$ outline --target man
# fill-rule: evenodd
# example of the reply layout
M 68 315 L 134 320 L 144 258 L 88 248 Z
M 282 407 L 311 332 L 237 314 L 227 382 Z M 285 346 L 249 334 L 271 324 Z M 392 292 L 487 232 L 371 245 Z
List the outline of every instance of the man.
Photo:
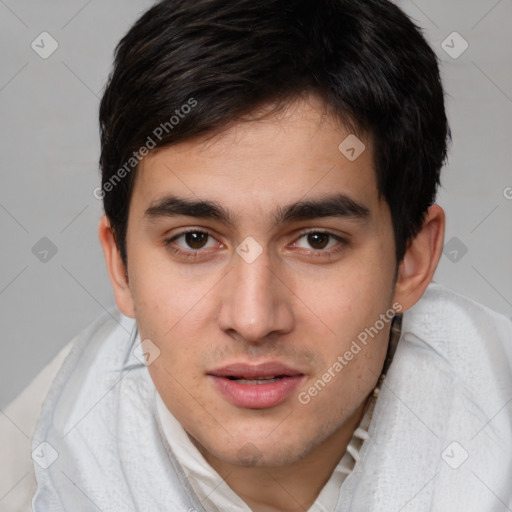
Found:
M 33 510 L 194 510 L 251 511 L 496 510 L 510 503 L 511 456 L 511 326 L 508 320 L 431 282 L 443 247 L 444 213 L 434 202 L 449 135 L 436 57 L 416 27 L 396 6 L 385 0 L 322 0 L 317 2 L 177 0 L 160 2 L 143 15 L 118 45 L 113 71 L 100 106 L 102 186 L 96 190 L 106 209 L 98 230 L 118 308 L 100 318 L 78 338 L 56 377 L 44 405 L 32 444 L 38 488 L 33 500 Z

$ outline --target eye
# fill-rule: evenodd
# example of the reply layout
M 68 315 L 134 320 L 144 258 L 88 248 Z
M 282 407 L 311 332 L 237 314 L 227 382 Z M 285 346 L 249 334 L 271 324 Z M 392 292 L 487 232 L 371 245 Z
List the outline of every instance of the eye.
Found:
M 306 243 L 316 251 L 320 251 L 329 252 L 325 250 L 336 246 L 339 242 L 343 242 L 344 240 L 338 236 L 328 232 L 324 231 L 310 231 L 303 234 L 298 240 L 304 239 Z M 301 246 L 298 241 L 295 244 L 303 249 L 308 249 L 308 247 Z
M 168 247 L 170 251 L 179 257 L 197 259 L 203 257 L 211 256 L 211 251 L 206 251 L 219 246 L 219 242 L 207 231 L 199 229 L 189 229 L 164 240 L 164 245 Z M 309 255 L 316 257 L 330 257 L 342 250 L 349 242 L 341 237 L 330 232 L 311 230 L 300 235 L 292 245 L 292 247 L 303 250 Z
M 196 229 L 182 232 L 175 235 L 168 239 L 164 240 L 164 245 L 169 246 L 172 250 L 174 252 L 181 255 L 190 256 L 196 255 L 200 250 L 215 247 L 216 242 L 209 232 Z

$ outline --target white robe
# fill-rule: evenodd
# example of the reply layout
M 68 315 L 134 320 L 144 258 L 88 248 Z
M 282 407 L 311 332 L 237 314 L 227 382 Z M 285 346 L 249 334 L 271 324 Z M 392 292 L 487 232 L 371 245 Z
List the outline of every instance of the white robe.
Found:
M 392 364 L 376 404 L 369 430 L 369 438 L 362 446 L 359 460 L 340 488 L 337 512 L 459 511 L 470 512 L 504 511 L 512 508 L 512 324 L 507 318 L 433 283 L 419 303 L 403 315 L 402 335 Z M 34 512 L 82 511 L 202 511 L 201 505 L 168 443 L 156 410 L 155 389 L 146 368 L 132 353 L 139 339 L 130 336 L 135 324 L 133 320 L 111 312 L 116 318 L 105 314 L 81 334 L 61 368 L 45 401 L 32 443 L 38 488 L 33 500 Z

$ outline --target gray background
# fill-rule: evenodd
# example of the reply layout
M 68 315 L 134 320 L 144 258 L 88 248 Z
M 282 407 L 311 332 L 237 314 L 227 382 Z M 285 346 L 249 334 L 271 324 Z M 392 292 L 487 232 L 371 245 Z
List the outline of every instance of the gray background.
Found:
M 99 99 L 110 68 L 114 46 L 142 11 L 153 3 L 146 0 L 54 0 L 50 1 L 0 0 L 0 92 L 1 154 L 0 221 L 1 244 L 0 287 L 1 348 L 0 369 L 0 409 L 13 399 L 71 338 L 114 303 L 96 231 L 102 208 L 92 191 L 99 185 L 97 112 Z M 512 30 L 512 0 L 405 0 L 397 2 L 421 27 L 441 59 L 453 140 L 438 200 L 447 213 L 446 247 L 435 280 L 511 317 L 512 313 Z M 58 49 L 46 59 L 41 58 L 30 45 L 45 30 L 58 42 Z M 456 30 L 470 46 L 455 59 L 442 48 L 443 40 L 453 54 L 461 49 L 462 40 L 449 35 Z M 40 252 L 49 248 L 47 237 L 57 250 L 56 254 Z

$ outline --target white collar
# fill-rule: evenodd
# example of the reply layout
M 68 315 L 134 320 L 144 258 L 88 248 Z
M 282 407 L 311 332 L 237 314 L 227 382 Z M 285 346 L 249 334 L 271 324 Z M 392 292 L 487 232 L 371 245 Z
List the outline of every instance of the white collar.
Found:
M 222 478 L 206 460 L 193 443 L 181 425 L 168 409 L 157 391 L 155 395 L 157 409 L 162 429 L 171 448 L 206 512 L 252 512 L 249 507 L 225 482 Z M 367 428 L 370 422 L 373 407 L 368 407 L 345 452 L 328 481 L 311 507 L 307 512 L 333 512 L 339 499 L 340 487 L 353 468 L 363 441 L 368 437 Z

